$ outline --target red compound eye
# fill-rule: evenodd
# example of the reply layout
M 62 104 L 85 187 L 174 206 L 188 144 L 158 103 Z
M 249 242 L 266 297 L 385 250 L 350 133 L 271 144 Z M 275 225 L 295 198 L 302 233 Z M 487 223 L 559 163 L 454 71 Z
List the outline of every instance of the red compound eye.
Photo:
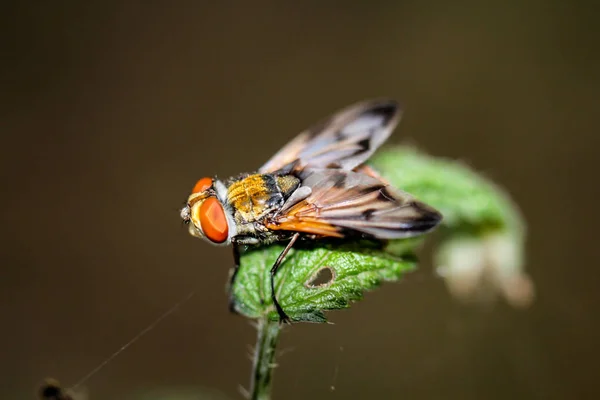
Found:
M 214 243 L 222 243 L 226 241 L 228 237 L 228 224 L 224 209 L 218 199 L 214 197 L 210 197 L 204 201 L 200 207 L 199 213 L 200 223 L 205 236 Z
M 205 177 L 197 181 L 192 191 L 192 193 L 197 193 L 202 192 L 206 190 L 212 186 L 213 182 L 212 178 Z

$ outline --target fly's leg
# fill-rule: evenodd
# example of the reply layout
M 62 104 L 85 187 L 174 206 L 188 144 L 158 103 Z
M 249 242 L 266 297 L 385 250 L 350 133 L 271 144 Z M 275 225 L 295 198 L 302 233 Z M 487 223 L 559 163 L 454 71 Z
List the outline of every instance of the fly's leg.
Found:
M 284 249 L 280 254 L 272 267 L 270 272 L 271 294 L 271 298 L 280 318 L 280 322 L 285 323 L 289 323 L 290 321 L 289 317 L 288 317 L 277 300 L 276 296 L 274 279 L 278 269 L 280 266 L 284 258 L 300 235 L 299 233 L 295 233 L 287 245 Z
M 234 265 L 230 275 L 229 283 L 227 288 L 229 300 L 228 308 L 231 313 L 238 314 L 237 310 L 235 308 L 235 300 L 233 294 L 233 287 L 240 265 L 240 249 L 238 243 L 232 243 L 233 251 Z

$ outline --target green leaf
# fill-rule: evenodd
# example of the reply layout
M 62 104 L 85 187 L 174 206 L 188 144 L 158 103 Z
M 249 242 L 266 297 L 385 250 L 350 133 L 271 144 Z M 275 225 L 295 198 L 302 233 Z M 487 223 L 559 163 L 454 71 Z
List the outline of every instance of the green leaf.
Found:
M 330 244 L 298 247 L 291 249 L 279 269 L 275 279 L 277 298 L 283 309 L 293 321 L 318 322 L 327 322 L 323 311 L 340 309 L 349 307 L 350 302 L 362 299 L 364 291 L 374 288 L 383 281 L 395 281 L 405 272 L 414 270 L 416 266 L 415 257 L 407 254 L 402 257 L 389 253 L 370 242 L 355 242 L 351 243 Z M 242 255 L 241 264 L 232 292 L 237 311 L 250 318 L 258 318 L 266 315 L 271 321 L 279 319 L 271 300 L 270 281 L 270 270 L 276 259 L 285 246 L 279 245 L 251 249 Z

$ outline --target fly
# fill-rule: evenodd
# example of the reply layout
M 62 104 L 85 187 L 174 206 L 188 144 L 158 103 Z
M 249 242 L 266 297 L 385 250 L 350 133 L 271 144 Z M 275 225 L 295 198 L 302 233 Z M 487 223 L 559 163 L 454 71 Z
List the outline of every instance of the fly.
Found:
M 337 112 L 297 136 L 254 173 L 246 173 L 223 181 L 216 178 L 206 177 L 198 180 L 180 213 L 192 236 L 205 239 L 216 245 L 233 245 L 234 268 L 230 283 L 230 291 L 240 264 L 240 247 L 245 245 L 256 246 L 279 242 L 288 243 L 271 268 L 271 298 L 282 322 L 289 322 L 289 318 L 277 300 L 274 288 L 274 277 L 285 256 L 297 240 L 318 240 L 322 238 L 365 238 L 384 240 L 412 237 L 431 231 L 440 223 L 442 216 L 438 211 L 390 185 L 372 168 L 364 164 L 388 138 L 400 120 L 401 110 L 394 100 L 378 99 L 356 103 Z

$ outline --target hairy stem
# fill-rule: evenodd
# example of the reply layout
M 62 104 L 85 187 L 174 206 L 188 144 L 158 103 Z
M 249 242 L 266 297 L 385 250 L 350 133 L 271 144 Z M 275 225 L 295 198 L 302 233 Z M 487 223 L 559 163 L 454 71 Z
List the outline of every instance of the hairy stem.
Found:
M 258 331 L 257 342 L 254 355 L 252 376 L 251 383 L 251 389 L 250 391 L 252 400 L 270 400 L 272 372 L 275 365 L 274 362 L 277 343 L 280 331 L 280 322 L 270 321 L 266 316 L 258 320 Z

